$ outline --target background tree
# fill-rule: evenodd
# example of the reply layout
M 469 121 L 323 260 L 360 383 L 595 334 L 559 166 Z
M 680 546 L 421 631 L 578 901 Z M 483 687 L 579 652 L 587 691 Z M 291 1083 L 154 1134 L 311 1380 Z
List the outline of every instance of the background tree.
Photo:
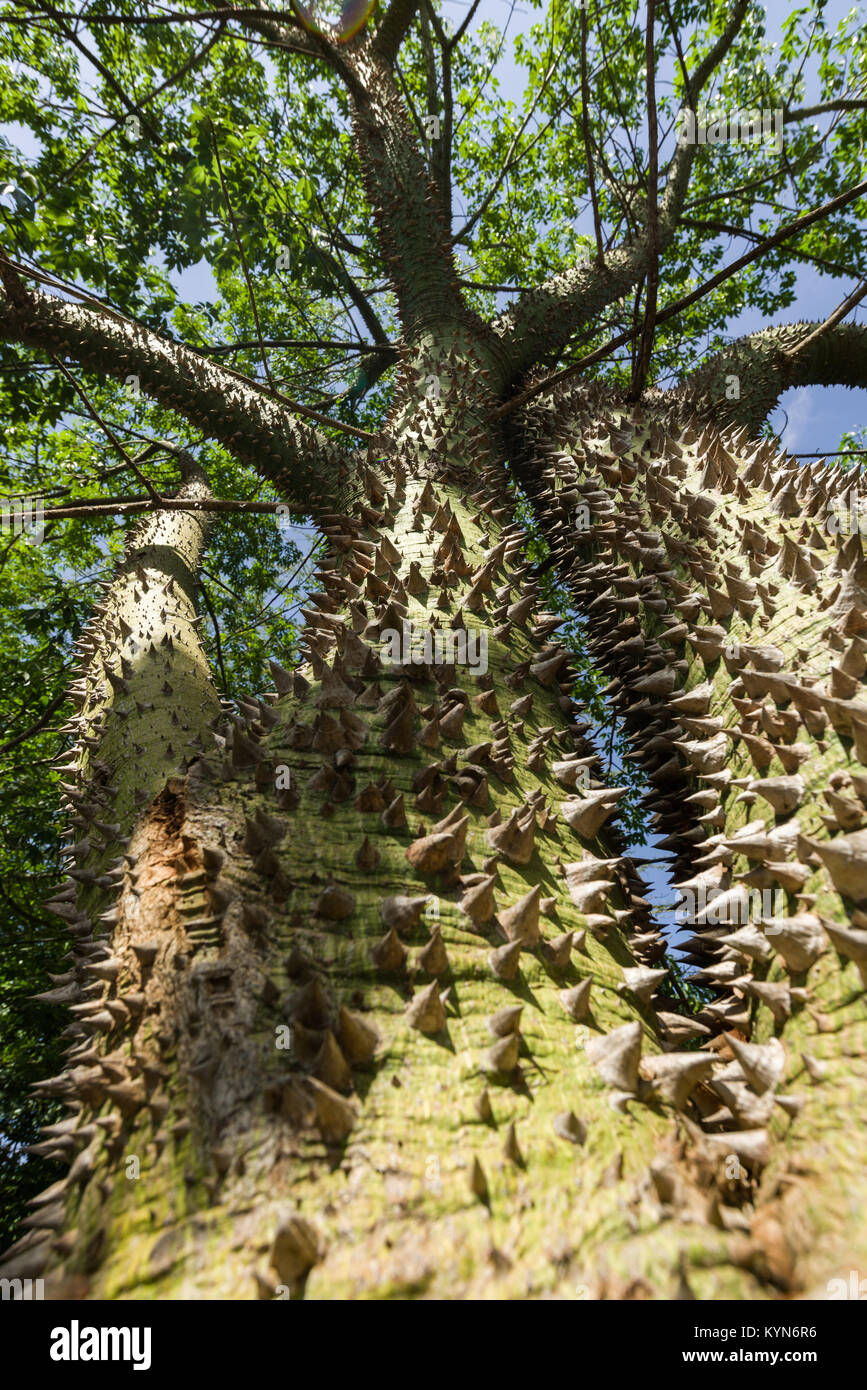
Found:
M 62 1069 L 36 1089 L 55 1106 L 36 1154 L 70 1168 L 38 1196 L 3 1270 L 77 1296 L 516 1295 L 759 1297 L 819 1291 L 863 1261 L 864 842 L 867 599 L 857 518 L 860 477 L 824 463 L 802 468 L 758 436 L 781 391 L 800 383 L 865 384 L 864 329 L 844 321 L 864 290 L 864 37 L 853 15 L 832 33 L 819 5 L 792 14 L 776 49 L 748 5 L 552 6 L 516 52 L 528 76 L 522 111 L 498 98 L 494 71 L 504 37 L 472 6 L 457 30 L 429 3 L 335 12 L 140 7 L 127 2 L 76 12 L 46 4 L 2 9 L 6 170 L 0 323 L 9 494 L 44 500 L 46 543 L 11 535 L 4 556 L 9 735 L 2 753 L 15 767 L 3 845 L 5 1014 L 11 1062 L 7 1189 L 16 1202 L 37 1173 L 18 1160 L 34 1115 L 20 1096 L 26 1073 L 65 1043 Z M 608 785 L 575 687 L 602 667 L 689 900 L 698 997 L 665 978 L 665 949 L 615 821 L 625 788 Z M 772 315 L 792 301 L 795 265 L 807 262 L 856 286 L 828 318 L 729 340 L 725 328 L 746 304 Z M 783 145 L 678 141 L 681 110 L 704 128 L 703 106 L 780 112 Z M 429 660 L 389 666 L 383 635 L 435 630 L 486 641 L 487 670 Z M 217 288 L 205 303 L 185 303 L 171 275 L 206 261 Z M 44 1015 L 51 1002 L 68 1007 L 59 1040 Z M 304 552 L 286 517 L 316 526 Z M 808 64 L 822 98 L 804 105 Z M 709 921 L 700 890 L 722 893 Z M 573 608 L 571 641 L 554 637 Z

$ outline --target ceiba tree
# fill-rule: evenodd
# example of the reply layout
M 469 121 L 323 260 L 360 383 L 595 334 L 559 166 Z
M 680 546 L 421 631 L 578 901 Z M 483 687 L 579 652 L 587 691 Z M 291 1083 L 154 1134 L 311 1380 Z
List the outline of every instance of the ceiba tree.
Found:
M 61 763 L 68 873 L 47 904 L 68 931 L 69 951 L 45 998 L 67 1009 L 65 1067 L 37 1088 L 65 1107 L 37 1149 L 69 1166 L 35 1201 L 1 1274 L 44 1278 L 52 1295 L 100 1298 L 444 1297 L 743 1298 L 814 1295 L 867 1260 L 865 1036 L 867 947 L 867 576 L 860 535 L 826 523 L 864 500 L 858 473 L 789 459 L 761 429 L 782 391 L 794 384 L 867 384 L 864 328 L 841 322 L 856 294 L 824 322 L 759 331 L 684 369 L 681 345 L 717 328 L 791 254 L 819 265 L 860 253 L 850 217 L 867 187 L 847 175 L 854 136 L 843 137 L 822 199 L 759 233 L 708 218 L 711 151 L 683 142 L 665 160 L 656 82 L 667 53 L 675 97 L 696 114 L 717 80 L 724 99 L 757 22 L 742 0 L 730 10 L 672 4 L 625 17 L 619 58 L 606 11 L 552 12 L 531 85 L 546 122 L 492 142 L 497 175 L 457 233 L 452 206 L 472 69 L 494 42 L 461 56 L 475 6 L 455 33 L 432 5 L 396 0 L 352 27 L 315 27 L 307 13 L 218 8 L 205 13 L 114 8 L 83 22 L 47 4 L 3 18 L 35 64 L 75 50 L 97 71 L 115 123 L 143 137 L 223 206 L 238 318 L 250 324 L 246 373 L 134 308 L 134 280 L 91 262 L 32 256 L 38 214 L 6 218 L 0 333 L 15 361 L 54 363 L 54 386 L 82 400 L 144 489 L 139 497 L 72 497 L 46 509 L 46 520 L 141 512 L 79 643 Z M 309 341 L 271 342 L 281 291 L 256 280 L 241 172 L 256 145 L 226 136 L 213 83 L 194 84 L 226 45 L 272 83 L 302 65 L 301 109 L 318 130 L 327 91 L 337 159 L 363 184 L 362 243 L 332 223 L 308 263 L 371 334 L 350 400 L 303 405 L 277 389 L 268 354 L 327 348 L 324 316 L 309 307 Z M 311 516 L 324 540 L 295 670 L 272 660 L 270 691 L 221 701 L 200 631 L 197 582 L 210 534 L 244 504 L 220 497 L 205 456 L 214 445 L 274 488 L 259 509 Z M 663 992 L 665 944 L 615 829 L 622 789 L 605 783 L 544 586 L 553 574 L 567 587 L 646 777 L 681 889 L 693 892 L 687 957 L 712 999 L 696 1016 Z M 594 217 L 589 250 L 487 314 L 455 255 L 546 215 L 516 184 L 547 139 L 579 148 L 580 191 Z M 487 643 L 488 669 L 383 660 L 382 637 L 409 629 L 465 629 Z M 146 472 L 156 444 L 133 458 L 118 437 L 131 385 L 179 430 L 173 495 Z M 828 111 L 857 131 L 865 101 L 848 93 L 798 109 L 796 82 L 781 100 L 788 132 Z M 642 112 L 631 168 L 601 139 L 599 114 Z M 694 247 L 712 264 L 727 233 L 745 237 L 748 253 L 686 289 Z M 167 77 L 145 98 L 123 74 L 131 39 Z M 115 199 L 171 201 L 150 164 L 137 187 L 115 180 Z M 807 135 L 795 163 L 768 175 L 775 191 L 817 162 Z M 628 342 L 630 361 L 607 380 L 597 367 Z M 510 240 L 512 266 L 546 257 Z M 562 126 L 564 71 L 578 119 Z M 97 168 L 105 149 L 87 147 L 77 164 Z M 743 912 L 770 888 L 773 911 Z M 548 550 L 528 559 L 527 525 Z M 356 423 L 369 390 L 379 417 Z M 195 149 L 182 142 L 192 103 Z

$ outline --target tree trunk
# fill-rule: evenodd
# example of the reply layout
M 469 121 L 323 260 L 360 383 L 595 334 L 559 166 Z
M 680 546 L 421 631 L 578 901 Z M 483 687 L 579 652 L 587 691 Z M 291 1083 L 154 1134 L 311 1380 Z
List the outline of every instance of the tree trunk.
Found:
M 821 461 L 806 468 L 733 427 L 722 433 L 698 419 L 689 392 L 664 397 L 658 409 L 633 408 L 578 388 L 526 414 L 520 470 L 577 603 L 590 614 L 593 658 L 614 678 L 609 690 L 654 789 L 649 804 L 675 853 L 675 878 L 686 892 L 689 962 L 704 967 L 719 999 L 698 1018 L 718 1035 L 701 1045 L 730 1063 L 692 1097 L 717 1152 L 726 1145 L 760 1178 L 737 1220 L 722 1205 L 705 1207 L 704 1218 L 734 1231 L 725 1258 L 741 1268 L 688 1277 L 699 1298 L 773 1292 L 837 1298 L 852 1269 L 864 1269 L 864 1121 L 867 846 L 867 706 L 856 698 L 867 667 L 867 574 L 857 527 L 864 492 L 856 477 Z M 658 1166 L 653 1184 L 670 1216 L 684 1215 L 696 1199 Z M 715 1260 L 703 1237 L 689 1242 L 688 1261 L 703 1265 Z M 702 913 L 702 891 L 720 894 L 716 907 Z M 574 518 L 582 506 L 576 555 Z
M 582 390 L 533 404 L 518 423 L 510 452 L 613 675 L 680 862 L 717 890 L 742 884 L 783 890 L 782 911 L 708 927 L 697 908 L 693 961 L 714 966 L 718 1001 L 694 1021 L 659 994 L 665 946 L 650 919 L 635 869 L 606 831 L 619 795 L 599 785 L 567 665 L 512 518 L 502 441 L 482 429 L 485 373 L 496 373 L 496 353 L 466 343 L 461 328 L 408 363 L 387 457 L 358 471 L 353 515 L 319 514 L 329 545 L 306 619 L 307 663 L 295 674 L 273 665 L 276 693 L 221 711 L 196 633 L 192 593 L 207 526 L 198 513 L 173 511 L 140 527 L 83 646 L 71 801 L 75 867 L 54 905 L 75 936 L 68 970 L 51 994 L 74 1008 L 68 1071 L 42 1086 L 70 1106 L 45 1141 L 71 1170 L 43 1196 L 2 1273 L 44 1276 L 52 1295 L 98 1298 L 445 1297 L 759 1297 L 818 1292 L 867 1258 L 856 1213 L 865 1203 L 861 915 L 860 840 L 835 834 L 863 822 L 864 774 L 841 772 L 867 747 L 853 688 L 865 668 L 860 570 L 850 542 L 829 551 L 814 523 L 827 504 L 822 469 L 770 471 L 773 450 L 693 425 L 675 400 L 634 407 Z M 396 640 L 430 631 L 464 638 L 453 662 L 434 644 L 419 663 L 393 664 Z M 811 684 L 828 641 L 840 652 L 827 692 Z M 205 483 L 189 469 L 184 495 L 194 499 Z

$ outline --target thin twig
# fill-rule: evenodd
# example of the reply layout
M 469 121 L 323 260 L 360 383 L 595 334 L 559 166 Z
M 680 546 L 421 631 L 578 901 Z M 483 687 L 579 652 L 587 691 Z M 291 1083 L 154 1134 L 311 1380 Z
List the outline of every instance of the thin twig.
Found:
M 203 601 L 211 620 L 214 632 L 217 662 L 220 670 L 224 696 L 228 697 L 229 692 L 228 681 L 223 661 L 222 650 L 218 620 L 206 586 L 200 576 L 199 581 L 199 587 L 202 594 Z
M 758 243 L 763 240 L 762 234 L 751 229 L 739 227 L 728 223 L 681 217 L 679 225 L 702 231 L 709 231 Z M 796 247 L 789 247 L 789 254 L 808 263 L 824 267 L 838 276 L 856 277 L 857 272 L 851 268 L 821 256 Z
M 594 166 L 589 133 L 589 90 L 587 76 L 587 27 L 586 6 L 581 4 L 581 77 L 582 127 L 588 183 L 592 207 L 596 245 L 596 264 L 601 269 L 604 264 L 604 250 L 597 195 Z
M 630 393 L 630 398 L 636 402 L 642 395 L 648 374 L 655 329 L 658 295 L 659 273 L 658 182 L 658 136 L 655 88 L 655 55 L 654 34 L 655 0 L 647 0 L 647 13 L 645 46 L 648 141 L 647 248 L 645 313 L 636 355 Z
M 330 349 L 364 353 L 380 353 L 387 351 L 396 356 L 398 350 L 395 345 L 375 343 L 354 343 L 337 340 L 323 339 L 319 340 L 311 339 L 304 340 L 284 338 L 277 338 L 264 341 L 267 348 L 301 348 Z M 256 341 L 249 340 L 226 344 L 218 344 L 203 348 L 195 345 L 187 344 L 192 351 L 214 355 L 245 350 L 260 346 Z
M 162 498 L 119 441 L 111 428 L 92 404 L 87 394 L 60 359 L 51 354 L 51 359 L 66 378 L 82 401 L 88 413 L 104 432 L 113 446 L 146 489 L 152 501 L 161 504 Z
M 829 315 L 827 319 L 794 347 L 785 351 L 784 355 L 791 359 L 799 354 L 837 324 L 852 308 L 862 300 L 867 292 L 867 278 L 865 278 L 845 300 Z
M 274 617 L 278 615 L 268 613 L 268 609 L 289 587 L 300 571 L 322 544 L 321 538 L 317 537 L 310 549 L 302 558 L 287 579 L 265 604 L 252 615 L 252 620 L 243 627 L 232 632 L 230 637 L 235 638 L 259 626 L 269 617 Z M 304 601 L 303 596 L 299 603 Z M 294 605 L 297 611 L 298 604 Z
M 66 693 L 62 691 L 47 707 L 39 719 L 26 730 L 0 746 L 0 754 L 4 754 L 28 740 L 37 733 L 43 730 L 56 710 L 64 704 L 67 698 Z

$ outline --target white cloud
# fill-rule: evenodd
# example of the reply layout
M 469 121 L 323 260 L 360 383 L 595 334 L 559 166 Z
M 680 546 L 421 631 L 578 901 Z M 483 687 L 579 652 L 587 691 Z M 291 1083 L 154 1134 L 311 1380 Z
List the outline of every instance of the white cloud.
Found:
M 791 453 L 799 449 L 808 450 L 814 440 L 816 419 L 815 402 L 810 388 L 801 387 L 786 402 L 784 408 L 788 417 L 788 425 L 783 436 L 783 443 Z

